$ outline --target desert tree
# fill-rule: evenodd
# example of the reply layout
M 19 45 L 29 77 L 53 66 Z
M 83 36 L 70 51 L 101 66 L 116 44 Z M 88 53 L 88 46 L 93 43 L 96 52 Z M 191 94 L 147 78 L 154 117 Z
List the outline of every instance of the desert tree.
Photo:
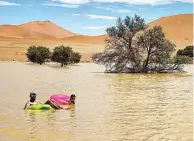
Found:
M 117 21 L 116 26 L 110 27 L 106 30 L 109 37 L 106 41 L 106 45 L 103 52 L 97 53 L 92 56 L 92 60 L 98 64 L 102 64 L 106 66 L 106 71 L 109 72 L 120 73 L 118 72 L 139 73 L 151 73 L 172 72 L 176 70 L 181 72 L 182 68 L 182 64 L 187 63 L 187 61 L 181 61 L 176 57 L 172 57 L 172 54 L 175 49 L 175 45 L 165 38 L 165 35 L 160 26 L 156 26 L 152 28 L 148 28 L 143 19 L 139 16 L 135 15 L 134 17 L 126 17 L 123 21 L 120 17 Z

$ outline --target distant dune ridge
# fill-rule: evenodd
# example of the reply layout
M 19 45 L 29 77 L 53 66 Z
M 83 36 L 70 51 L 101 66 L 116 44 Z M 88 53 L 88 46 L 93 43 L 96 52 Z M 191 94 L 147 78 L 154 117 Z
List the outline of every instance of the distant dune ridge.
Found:
M 76 43 L 86 43 L 90 44 L 91 43 L 100 44 L 104 44 L 105 39 L 109 37 L 108 36 L 106 33 L 105 35 L 93 36 L 79 35 L 66 38 L 64 38 L 61 40 L 72 43 L 78 42 Z
M 36 22 L 31 22 L 19 25 L 19 27 L 24 28 L 22 29 L 28 30 L 32 32 L 35 32 L 33 31 L 45 34 L 52 36 L 54 36 L 56 38 L 62 38 L 69 37 L 77 35 L 76 34 L 69 31 L 55 24 L 50 21 L 34 21 Z
M 36 22 L 31 22 L 19 25 L 1 25 L 0 28 L 0 36 L 16 38 L 31 39 L 51 39 L 62 38 L 69 37 L 77 35 L 73 33 L 64 29 L 61 27 L 49 21 L 34 21 Z
M 21 27 L 13 25 L 0 25 L 0 36 L 3 36 L 5 39 L 5 37 L 9 38 L 28 39 L 55 39 L 55 37 L 50 35 L 38 32 L 31 32 L 30 30 L 21 28 Z
M 81 52 L 84 60 L 90 60 L 91 53 L 92 54 L 103 50 L 105 42 L 104 41 L 108 36 L 107 34 L 96 36 L 89 36 L 77 34 L 67 30 L 61 27 L 50 21 L 33 21 L 35 22 L 30 22 L 19 25 L 0 25 L 0 60 L 24 60 L 25 56 L 26 49 L 31 45 L 44 45 L 50 47 L 54 47 L 54 46 L 63 44 L 72 46 L 74 50 Z M 177 45 L 177 49 L 181 49 L 186 47 L 188 45 L 193 45 L 193 14 L 179 14 L 181 15 L 176 15 L 165 17 L 163 17 L 149 23 L 147 24 L 151 27 L 158 25 L 162 26 L 163 30 L 165 33 L 167 38 Z

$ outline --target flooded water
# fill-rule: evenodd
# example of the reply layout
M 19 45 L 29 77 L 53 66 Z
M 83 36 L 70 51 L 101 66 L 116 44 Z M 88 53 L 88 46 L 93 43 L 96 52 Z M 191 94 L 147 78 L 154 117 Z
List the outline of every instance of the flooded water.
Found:
M 193 141 L 192 99 L 193 89 L 192 74 L 162 74 L 158 75 L 122 74 L 103 74 L 104 67 L 93 64 L 87 63 L 80 64 L 66 68 L 62 68 L 51 65 L 46 65 L 42 66 L 16 62 L 0 62 L 0 136 L 2 141 Z M 76 105 L 67 110 L 58 110 L 53 112 L 43 111 L 36 112 L 23 110 L 25 104 L 29 99 L 29 93 L 32 91 L 37 93 L 37 100 L 43 103 L 48 99 L 50 95 L 57 93 L 76 94 Z

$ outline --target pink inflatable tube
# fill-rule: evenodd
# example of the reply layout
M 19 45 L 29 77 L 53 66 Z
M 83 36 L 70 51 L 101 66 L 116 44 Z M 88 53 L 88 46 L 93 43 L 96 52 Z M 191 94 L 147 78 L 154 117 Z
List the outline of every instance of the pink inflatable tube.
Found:
M 70 96 L 63 94 L 55 94 L 51 96 L 50 99 L 51 100 L 52 100 L 59 104 L 60 105 L 69 105 L 70 104 L 67 100 L 71 99 L 70 98 Z

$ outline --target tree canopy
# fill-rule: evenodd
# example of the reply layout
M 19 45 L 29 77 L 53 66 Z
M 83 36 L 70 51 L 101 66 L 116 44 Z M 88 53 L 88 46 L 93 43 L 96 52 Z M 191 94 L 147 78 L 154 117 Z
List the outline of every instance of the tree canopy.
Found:
M 192 58 L 193 56 L 193 46 L 187 46 L 187 47 L 182 50 L 183 49 L 181 49 L 177 51 L 177 56 L 187 56 Z
M 41 64 L 45 63 L 46 60 L 50 58 L 50 54 L 51 54 L 49 50 L 50 49 L 42 46 L 32 46 L 30 47 L 29 47 L 26 54 L 29 61 L 34 62 L 32 63 L 37 63 L 41 65 Z
M 50 49 L 42 46 L 30 46 L 27 51 L 26 55 L 27 55 L 28 60 L 34 63 L 42 64 L 49 60 L 59 63 L 61 63 L 62 68 L 65 65 L 77 63 L 79 63 L 81 59 L 81 54 L 77 52 L 74 52 L 72 48 L 67 46 L 68 47 L 62 46 L 55 47 L 52 53 L 48 50 Z
M 76 63 L 80 62 L 81 56 L 78 52 L 74 52 L 71 47 L 67 46 L 68 47 L 62 46 L 57 46 L 59 47 L 55 47 L 52 54 L 51 60 L 55 62 L 61 63 L 62 68 L 65 65 Z

